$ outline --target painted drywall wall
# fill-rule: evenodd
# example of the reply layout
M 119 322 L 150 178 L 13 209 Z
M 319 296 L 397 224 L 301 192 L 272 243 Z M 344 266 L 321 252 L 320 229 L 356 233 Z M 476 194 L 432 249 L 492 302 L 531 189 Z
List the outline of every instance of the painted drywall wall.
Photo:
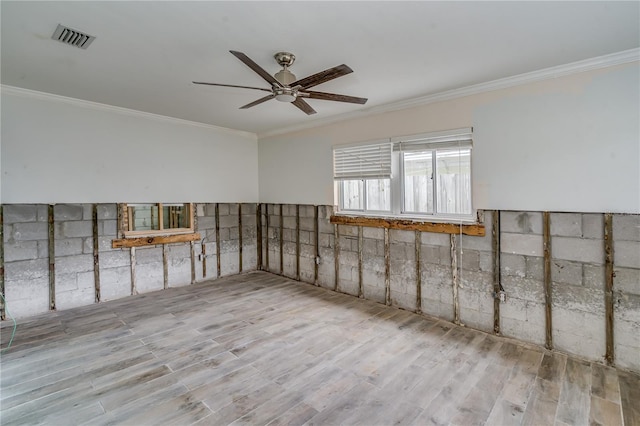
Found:
M 256 202 L 258 195 L 258 182 L 257 137 L 252 134 L 190 123 L 41 94 L 3 88 L 1 116 L 2 121 L 1 142 L 2 203 L 79 203 L 102 202 L 200 202 L 214 199 L 229 202 Z
M 260 202 L 289 203 L 333 204 L 332 158 L 331 147 L 339 144 L 472 126 L 474 130 L 473 173 L 474 207 L 480 209 L 541 210 L 576 212 L 611 212 L 640 213 L 640 70 L 638 62 L 592 71 L 412 108 L 348 120 L 324 126 L 283 135 L 259 138 Z

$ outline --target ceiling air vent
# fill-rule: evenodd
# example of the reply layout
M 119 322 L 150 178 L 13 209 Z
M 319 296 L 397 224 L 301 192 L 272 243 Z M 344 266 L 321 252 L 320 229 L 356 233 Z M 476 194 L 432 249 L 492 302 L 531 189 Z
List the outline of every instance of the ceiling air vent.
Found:
M 58 25 L 52 36 L 52 39 L 62 42 L 62 43 L 80 48 L 85 49 L 92 43 L 95 37 L 70 28 L 58 24 Z

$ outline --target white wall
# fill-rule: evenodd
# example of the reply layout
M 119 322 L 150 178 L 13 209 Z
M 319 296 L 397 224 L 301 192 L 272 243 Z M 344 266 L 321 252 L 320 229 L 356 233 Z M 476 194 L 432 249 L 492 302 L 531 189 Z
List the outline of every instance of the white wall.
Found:
M 640 71 L 637 62 L 623 65 L 422 106 L 355 119 L 284 135 L 261 138 L 259 144 L 260 201 L 283 203 L 333 204 L 333 194 L 331 146 L 338 144 L 471 126 L 474 130 L 473 170 L 474 190 L 474 207 L 480 209 L 586 212 L 615 212 L 640 213 Z
M 258 162 L 257 137 L 252 134 L 158 117 L 129 111 L 4 88 L 2 93 L 1 166 L 1 203 L 89 203 L 112 202 L 195 202 L 211 201 L 228 202 L 256 202 L 258 198 Z

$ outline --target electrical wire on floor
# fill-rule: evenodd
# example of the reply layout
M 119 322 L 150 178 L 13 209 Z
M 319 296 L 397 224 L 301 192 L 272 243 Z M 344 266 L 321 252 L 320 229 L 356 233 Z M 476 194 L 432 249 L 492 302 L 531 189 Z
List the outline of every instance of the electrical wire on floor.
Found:
M 13 328 L 11 336 L 9 341 L 8 346 L 0 351 L 0 354 L 4 354 L 11 346 L 14 338 L 17 326 L 16 319 L 12 316 L 7 307 L 6 300 L 3 295 L 0 291 L 0 298 L 2 298 L 2 301 L 4 305 L 6 314 L 10 317 L 13 322 Z

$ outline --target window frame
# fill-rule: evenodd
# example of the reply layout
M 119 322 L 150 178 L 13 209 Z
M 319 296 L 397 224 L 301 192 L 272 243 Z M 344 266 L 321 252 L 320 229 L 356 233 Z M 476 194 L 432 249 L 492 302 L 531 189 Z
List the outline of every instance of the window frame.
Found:
M 340 180 L 335 180 L 334 193 L 336 197 L 335 207 L 337 215 L 352 216 L 385 217 L 403 220 L 403 219 L 449 223 L 477 223 L 477 211 L 474 207 L 473 198 L 473 152 L 472 129 L 466 128 L 388 139 L 393 143 L 392 158 L 392 175 L 390 179 L 390 211 L 379 211 L 367 210 L 366 196 L 367 178 L 363 179 L 364 210 L 347 209 L 343 208 L 343 186 Z M 470 214 L 463 214 L 440 213 L 438 207 L 438 175 L 437 161 L 439 152 L 469 148 L 469 183 L 470 187 L 469 196 Z M 425 152 L 431 150 L 433 197 L 433 213 L 409 212 L 405 210 L 405 192 L 406 188 L 404 152 Z M 402 142 L 421 143 L 425 145 L 424 149 L 402 150 Z M 454 140 L 460 135 L 458 141 L 465 140 L 464 144 L 459 143 L 456 147 Z M 442 141 L 449 141 L 444 145 Z
M 124 238 L 132 238 L 175 235 L 190 234 L 194 234 L 194 224 L 195 226 L 193 203 L 120 203 L 121 228 L 121 232 Z M 131 230 L 131 225 L 130 208 L 143 205 L 158 206 L 158 225 L 159 229 L 155 230 Z M 180 228 L 164 228 L 163 206 L 170 205 L 178 205 L 188 206 L 188 211 L 187 215 L 189 226 Z

